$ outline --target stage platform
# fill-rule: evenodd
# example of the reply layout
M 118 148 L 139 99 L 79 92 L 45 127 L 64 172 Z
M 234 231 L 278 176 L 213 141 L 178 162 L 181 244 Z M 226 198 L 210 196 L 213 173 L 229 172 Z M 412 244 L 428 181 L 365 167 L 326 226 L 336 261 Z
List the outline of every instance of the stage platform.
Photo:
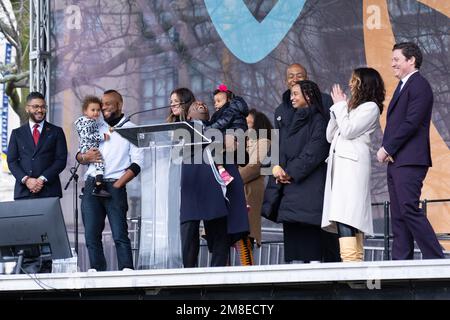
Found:
M 389 261 L 381 261 L 354 263 L 327 263 L 305 264 L 273 265 L 242 267 L 227 267 L 180 269 L 61 273 L 24 275 L 0 275 L 0 298 L 5 299 L 178 299 L 212 300 L 217 299 L 230 299 L 234 300 L 247 299 L 255 300 L 300 299 L 450 299 L 450 259 L 437 260 Z

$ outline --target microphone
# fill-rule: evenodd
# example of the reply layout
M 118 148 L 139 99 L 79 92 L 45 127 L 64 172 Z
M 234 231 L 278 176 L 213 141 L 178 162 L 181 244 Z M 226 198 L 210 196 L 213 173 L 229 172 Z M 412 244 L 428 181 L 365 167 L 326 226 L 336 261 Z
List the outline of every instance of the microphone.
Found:
M 185 103 L 183 102 L 181 102 L 176 105 L 170 105 L 162 107 L 155 108 L 146 110 L 139 111 L 131 114 L 130 115 L 125 117 L 123 121 L 115 126 L 114 129 L 119 128 L 121 128 L 125 123 L 129 122 L 134 115 L 149 112 L 164 109 L 176 106 L 179 106 Z

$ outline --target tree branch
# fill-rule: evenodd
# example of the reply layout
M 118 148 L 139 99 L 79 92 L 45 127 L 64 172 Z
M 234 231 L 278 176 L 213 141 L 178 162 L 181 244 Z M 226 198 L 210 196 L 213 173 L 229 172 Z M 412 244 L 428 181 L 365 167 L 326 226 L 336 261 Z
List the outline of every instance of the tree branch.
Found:
M 0 83 L 18 82 L 29 77 L 29 71 L 27 71 L 17 74 L 9 74 L 4 76 L 0 78 Z

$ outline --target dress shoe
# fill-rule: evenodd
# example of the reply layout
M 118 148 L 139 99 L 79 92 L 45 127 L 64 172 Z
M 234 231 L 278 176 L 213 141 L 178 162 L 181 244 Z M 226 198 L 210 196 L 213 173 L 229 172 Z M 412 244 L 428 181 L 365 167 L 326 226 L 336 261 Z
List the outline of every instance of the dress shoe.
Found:
M 93 196 L 105 198 L 111 198 L 111 194 L 105 190 L 103 189 L 99 189 L 95 188 L 92 193 Z

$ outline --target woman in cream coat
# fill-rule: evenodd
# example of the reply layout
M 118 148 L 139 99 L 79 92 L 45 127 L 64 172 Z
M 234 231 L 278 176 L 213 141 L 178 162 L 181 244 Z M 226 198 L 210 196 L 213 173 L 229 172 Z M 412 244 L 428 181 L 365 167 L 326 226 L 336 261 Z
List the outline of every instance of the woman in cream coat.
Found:
M 373 228 L 371 206 L 370 177 L 371 173 L 370 135 L 379 125 L 379 117 L 382 111 L 385 94 L 384 83 L 379 73 L 371 68 L 359 68 L 354 70 L 349 83 L 352 97 L 349 102 L 339 85 L 333 85 L 332 96 L 334 104 L 330 109 L 330 120 L 327 127 L 327 139 L 331 144 L 328 161 L 322 221 L 322 228 L 339 234 L 340 252 L 342 261 L 363 261 L 363 233 L 373 234 Z
M 249 130 L 247 140 L 247 151 L 249 155 L 249 162 L 246 166 L 238 168 L 244 184 L 244 187 L 246 199 L 249 206 L 250 240 L 255 242 L 259 248 L 261 245 L 261 209 L 264 196 L 265 185 L 264 181 L 264 177 L 261 173 L 261 163 L 267 156 L 270 147 L 271 131 L 273 128 L 268 118 L 262 113 L 255 109 L 251 109 L 247 117 L 247 123 Z M 266 130 L 265 132 L 259 130 Z

